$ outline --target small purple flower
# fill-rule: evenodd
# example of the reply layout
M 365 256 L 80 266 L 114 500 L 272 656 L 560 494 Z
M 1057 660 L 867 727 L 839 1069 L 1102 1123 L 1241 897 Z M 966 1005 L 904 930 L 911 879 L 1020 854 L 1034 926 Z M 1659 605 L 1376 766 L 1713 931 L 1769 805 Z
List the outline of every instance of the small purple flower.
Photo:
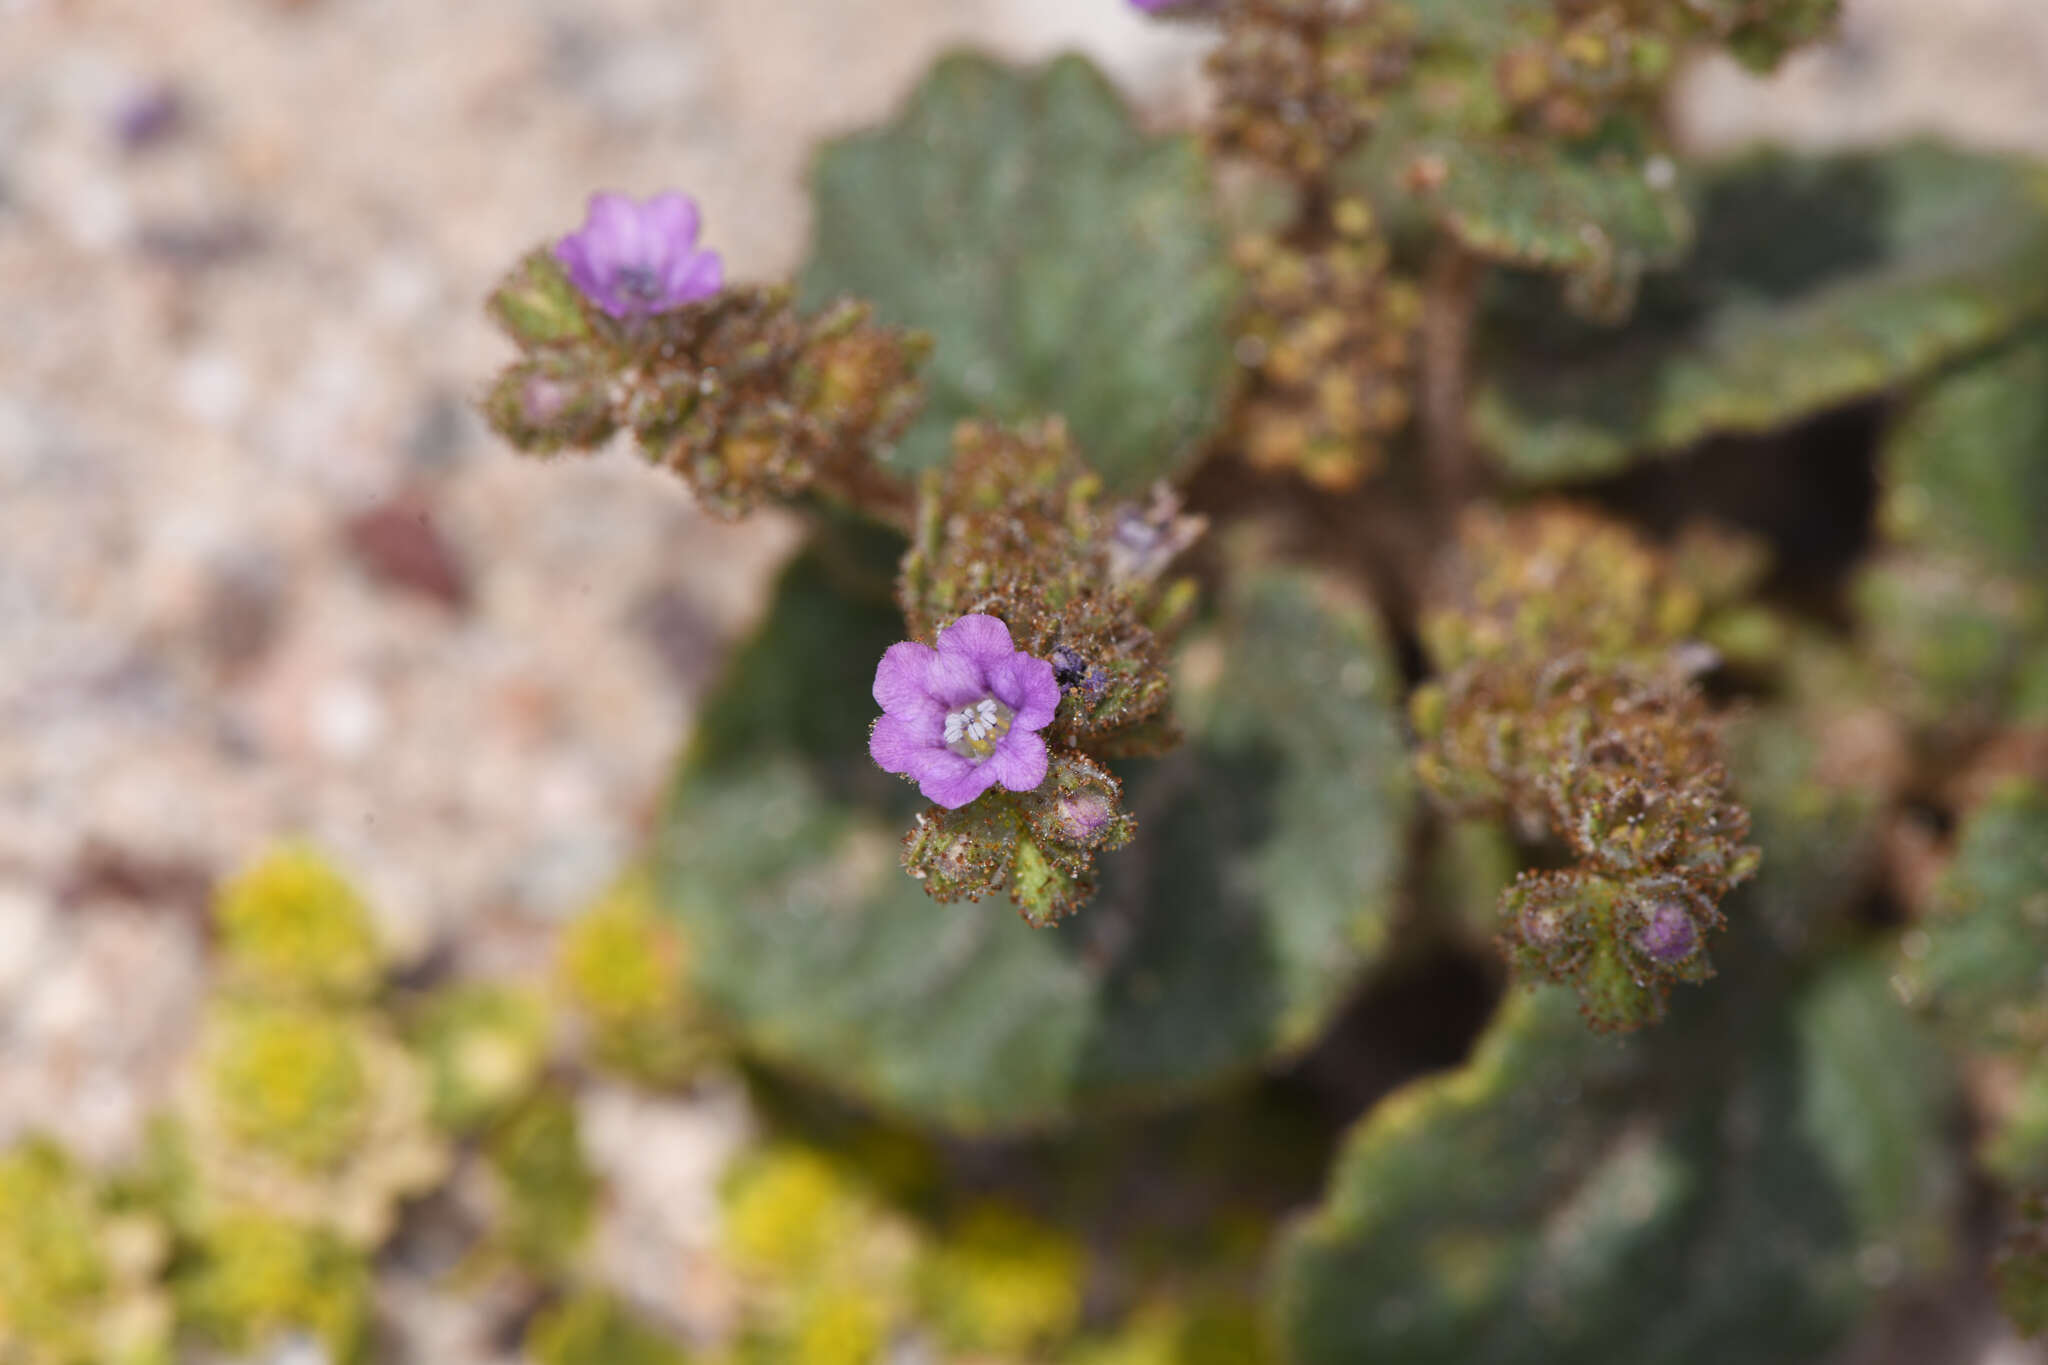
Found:
M 1206 14 L 1215 8 L 1214 0 L 1128 0 L 1132 6 L 1148 14 L 1197 15 Z
M 557 241 L 553 253 L 581 294 L 610 317 L 621 319 L 664 312 L 714 296 L 723 287 L 723 262 L 715 252 L 698 250 L 699 212 L 693 199 L 672 191 L 637 203 L 623 194 L 602 193 L 591 196 L 582 229 Z
M 1698 933 L 1692 920 L 1683 907 L 1672 901 L 1659 901 L 1650 906 L 1634 936 L 1635 946 L 1652 960 L 1667 966 L 1681 962 L 1692 954 L 1698 942 Z
M 885 713 L 871 729 L 870 754 L 881 768 L 913 778 L 926 798 L 948 809 L 964 808 L 997 782 L 1011 791 L 1030 791 L 1044 782 L 1048 759 L 1044 738 L 1035 733 L 1052 721 L 1061 697 L 1052 664 L 1015 649 L 1006 624 L 991 615 L 975 614 L 961 617 L 938 633 L 936 647 L 904 641 L 886 649 L 875 675 L 872 694 Z

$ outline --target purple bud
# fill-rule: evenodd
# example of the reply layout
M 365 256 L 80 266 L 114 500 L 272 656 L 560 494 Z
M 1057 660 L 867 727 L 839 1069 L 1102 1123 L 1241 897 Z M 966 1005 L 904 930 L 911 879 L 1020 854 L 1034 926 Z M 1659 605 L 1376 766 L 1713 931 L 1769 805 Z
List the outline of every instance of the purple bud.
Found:
M 558 241 L 553 253 L 578 291 L 600 310 L 617 319 L 663 313 L 716 295 L 723 286 L 723 264 L 716 252 L 698 250 L 699 212 L 694 200 L 673 191 L 638 203 L 621 194 L 593 194 L 582 229 Z
M 527 377 L 520 389 L 520 411 L 525 421 L 536 427 L 543 427 L 553 422 L 562 415 L 573 395 L 571 387 L 538 374 Z
M 1658 901 L 1649 907 L 1641 927 L 1636 931 L 1633 940 L 1638 950 L 1654 961 L 1664 965 L 1671 965 L 1682 961 L 1693 953 L 1698 943 L 1698 933 L 1692 919 L 1682 907 L 1673 901 Z
M 1054 823 L 1062 838 L 1077 844 L 1089 844 L 1100 836 L 1115 814 L 1115 806 L 1110 797 L 1099 791 L 1084 789 L 1059 798 L 1054 805 Z

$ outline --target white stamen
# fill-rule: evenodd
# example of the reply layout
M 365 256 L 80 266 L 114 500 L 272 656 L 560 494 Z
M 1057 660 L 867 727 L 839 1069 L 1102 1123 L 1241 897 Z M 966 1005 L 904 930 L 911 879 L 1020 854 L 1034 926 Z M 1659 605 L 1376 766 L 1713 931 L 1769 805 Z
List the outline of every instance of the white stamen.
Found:
M 992 698 L 984 698 L 946 715 L 943 732 L 945 743 L 955 752 L 980 762 L 993 753 L 997 741 L 1007 734 L 1014 714 L 1007 706 Z

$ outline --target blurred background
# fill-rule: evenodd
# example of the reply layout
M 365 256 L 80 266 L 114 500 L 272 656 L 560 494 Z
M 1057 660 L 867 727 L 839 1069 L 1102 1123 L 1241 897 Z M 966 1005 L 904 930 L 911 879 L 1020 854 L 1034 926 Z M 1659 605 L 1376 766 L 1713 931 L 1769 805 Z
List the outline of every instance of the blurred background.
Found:
M 756 609 L 795 528 L 773 514 L 728 526 L 699 515 L 682 485 L 619 452 L 555 468 L 515 459 L 487 435 L 468 403 L 507 354 L 479 308 L 496 275 L 532 245 L 576 226 L 592 189 L 692 192 L 733 276 L 772 280 L 799 263 L 809 227 L 801 177 L 817 140 L 882 118 L 937 52 L 967 42 L 1019 57 L 1087 49 L 1159 123 L 1185 121 L 1202 100 L 1199 31 L 1144 22 L 1109 0 L 0 0 L 0 1142 L 37 1128 L 98 1161 L 131 1154 L 188 1047 L 206 974 L 206 907 L 215 882 L 280 836 L 305 835 L 361 885 L 401 951 L 485 973 L 536 971 L 560 923 L 610 884 L 637 846 L 701 690 Z M 1766 137 L 1840 146 L 1932 129 L 1970 144 L 2048 152 L 2048 5 L 2039 0 L 1848 0 L 1840 36 L 1762 83 L 1715 63 L 1688 78 L 1679 123 L 1703 150 Z M 657 1099 L 597 1091 L 584 1114 L 588 1144 L 613 1189 L 600 1258 L 625 1288 L 694 1312 L 677 1258 L 707 1242 L 718 1175 L 750 1125 L 736 1088 Z M 444 1323 L 437 1362 L 482 1350 Z

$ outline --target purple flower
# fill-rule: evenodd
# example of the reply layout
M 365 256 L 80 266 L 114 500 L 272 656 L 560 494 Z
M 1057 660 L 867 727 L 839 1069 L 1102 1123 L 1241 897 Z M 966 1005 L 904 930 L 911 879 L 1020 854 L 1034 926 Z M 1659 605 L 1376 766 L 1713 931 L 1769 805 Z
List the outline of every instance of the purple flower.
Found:
M 1047 749 L 1038 731 L 1052 721 L 1061 696 L 1051 663 L 1014 649 L 1007 625 L 991 615 L 965 615 L 938 633 L 936 648 L 915 642 L 897 643 L 885 651 L 876 671 L 872 694 L 885 713 L 872 728 L 869 749 L 874 761 L 885 770 L 914 778 L 925 797 L 950 810 L 965 807 L 997 782 L 1015 792 L 1038 787 L 1047 773 Z
M 1185 13 L 1190 15 L 1205 14 L 1215 8 L 1214 0 L 1129 0 L 1134 7 L 1149 14 Z
M 584 227 L 556 243 L 553 254 L 580 293 L 606 314 L 621 319 L 671 310 L 715 295 L 723 285 L 723 264 L 717 253 L 698 250 L 699 212 L 694 200 L 673 191 L 638 203 L 622 194 L 602 193 L 590 197 Z
M 1635 946 L 1653 961 L 1666 965 L 1678 963 L 1690 956 L 1697 945 L 1698 935 L 1695 925 L 1683 907 L 1671 901 L 1659 901 L 1649 907 L 1634 937 Z

